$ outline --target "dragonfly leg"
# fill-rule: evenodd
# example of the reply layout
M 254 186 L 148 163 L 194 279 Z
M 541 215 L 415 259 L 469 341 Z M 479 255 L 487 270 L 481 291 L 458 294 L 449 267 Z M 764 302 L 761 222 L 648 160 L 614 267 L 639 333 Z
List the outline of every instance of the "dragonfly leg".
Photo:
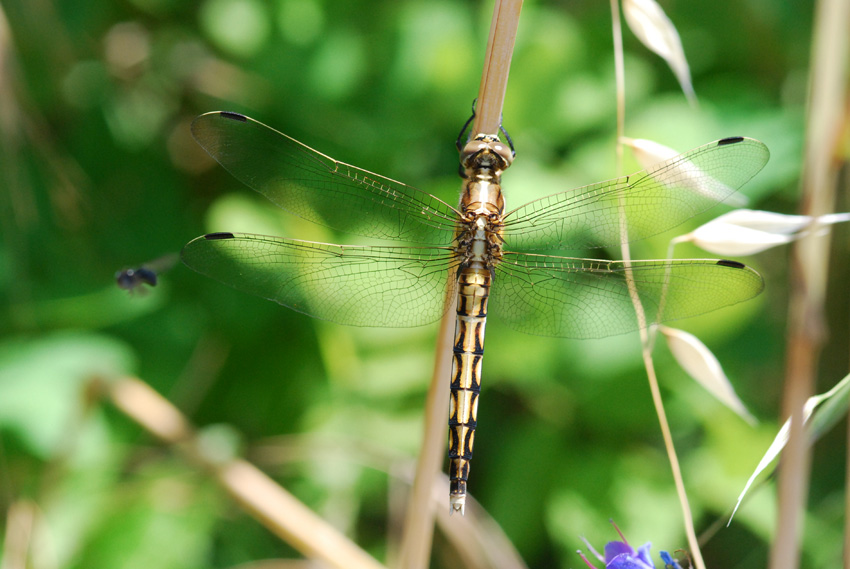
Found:
M 471 137 L 472 133 L 464 141 L 464 135 L 476 116 L 475 106 L 477 101 L 477 98 L 473 100 L 471 115 L 464 124 L 456 140 L 456 146 L 459 152 L 462 152 L 465 145 Z M 512 156 L 516 157 L 516 151 L 512 139 L 507 131 L 502 124 L 502 118 L 500 115 L 499 129 L 505 136 L 511 150 Z M 464 178 L 463 170 L 461 167 L 461 177 Z

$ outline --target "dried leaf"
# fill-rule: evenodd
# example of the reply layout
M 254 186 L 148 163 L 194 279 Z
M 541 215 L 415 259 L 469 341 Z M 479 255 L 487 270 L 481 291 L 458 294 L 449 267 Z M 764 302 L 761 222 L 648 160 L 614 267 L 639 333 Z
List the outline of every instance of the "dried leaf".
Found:
M 693 335 L 684 331 L 663 326 L 659 326 L 658 330 L 665 336 L 669 349 L 681 367 L 717 399 L 740 416 L 749 423 L 754 425 L 756 421 L 739 398 L 716 357 L 700 340 Z
M 687 241 L 691 241 L 701 248 L 713 254 L 724 256 L 738 256 L 755 254 L 775 246 L 785 244 L 793 240 L 793 236 L 771 233 L 721 222 L 715 220 L 698 228 L 689 234 Z
M 813 440 L 822 433 L 825 428 L 834 424 L 837 420 L 839 414 L 843 415 L 847 413 L 847 401 L 850 397 L 850 374 L 826 393 L 810 397 L 806 402 L 803 409 L 804 423 L 808 423 L 817 407 L 826 402 L 824 408 L 816 414 L 812 424 L 814 428 L 808 431 L 809 439 Z M 727 526 L 731 524 L 732 519 L 740 506 L 744 497 L 756 479 L 773 461 L 777 457 L 788 441 L 790 428 L 790 417 L 784 423 L 742 490 L 728 522 Z
M 705 250 L 718 255 L 733 256 L 754 254 L 775 246 L 788 243 L 808 233 L 806 229 L 812 224 L 811 216 L 787 215 L 764 211 L 742 209 L 727 213 L 707 223 L 688 234 L 677 238 L 675 242 L 690 241 Z M 828 231 L 828 225 L 850 220 L 850 213 L 824 215 L 816 219 L 819 231 Z
M 805 229 L 812 221 L 812 216 L 789 215 L 766 211 L 758 210 L 741 209 L 726 213 L 714 220 L 771 233 L 786 234 L 791 234 Z M 850 213 L 824 215 L 818 218 L 818 225 L 827 225 L 850 220 Z
M 683 91 L 690 101 L 695 101 L 695 94 L 692 86 L 688 64 L 681 43 L 679 35 L 675 27 L 659 5 L 653 0 L 623 0 L 623 10 L 627 24 L 640 41 L 648 48 L 666 60 L 677 78 Z

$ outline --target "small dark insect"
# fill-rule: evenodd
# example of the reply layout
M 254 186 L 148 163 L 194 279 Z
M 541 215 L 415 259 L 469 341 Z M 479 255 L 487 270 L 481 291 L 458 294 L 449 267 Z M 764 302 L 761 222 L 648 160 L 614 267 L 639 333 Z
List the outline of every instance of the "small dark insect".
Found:
M 173 267 L 179 257 L 176 253 L 172 253 L 143 264 L 139 267 L 126 269 L 116 272 L 115 277 L 116 282 L 119 287 L 130 292 L 139 292 L 143 290 L 143 285 L 156 286 L 158 281 L 158 275 L 163 273 Z

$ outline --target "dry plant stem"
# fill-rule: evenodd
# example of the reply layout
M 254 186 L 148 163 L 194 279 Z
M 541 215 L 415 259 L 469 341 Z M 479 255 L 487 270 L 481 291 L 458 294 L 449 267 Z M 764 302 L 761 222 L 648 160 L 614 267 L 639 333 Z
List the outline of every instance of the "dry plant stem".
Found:
M 115 406 L 151 433 L 165 442 L 173 445 L 189 459 L 206 469 L 245 510 L 287 543 L 307 557 L 340 569 L 382 569 L 383 566 L 323 520 L 253 465 L 241 459 L 216 460 L 206 455 L 198 441 L 191 426 L 182 414 L 173 405 L 138 378 L 122 378 L 106 384 L 108 394 Z
M 474 135 L 479 133 L 498 134 L 501 121 L 502 111 L 512 54 L 514 46 L 522 4 L 522 0 L 496 0 L 486 52 L 483 72 L 476 105 L 476 115 L 472 131 Z
M 823 309 L 825 300 L 828 267 L 829 235 L 819 236 L 812 230 L 807 236 L 796 243 L 793 252 L 792 292 L 790 305 L 786 381 L 783 397 L 783 417 L 791 417 L 789 440 L 784 451 L 778 481 L 779 508 L 776 535 L 771 552 L 770 567 L 776 569 L 797 568 L 800 560 L 800 538 L 809 482 L 810 454 L 802 422 L 803 405 L 814 389 L 818 357 L 825 337 Z M 843 104 L 847 97 L 848 63 L 848 43 L 847 30 L 850 23 L 850 4 L 845 0 L 823 0 L 817 4 L 813 41 L 805 153 L 803 169 L 803 215 L 818 216 L 833 211 L 837 181 L 836 154 L 840 133 Z
M 655 408 L 663 438 L 683 515 L 683 519 L 692 563 L 696 569 L 706 569 L 693 524 L 693 519 L 672 437 L 663 404 L 652 357 L 652 347 L 654 338 L 649 334 L 645 315 L 629 265 L 630 259 L 630 251 L 627 241 L 627 222 L 624 207 L 620 206 L 620 225 L 622 238 L 621 253 L 627 268 L 626 277 L 629 292 L 640 327 L 640 335 L 643 360 Z M 617 88 L 617 140 L 622 141 L 625 136 L 624 128 L 625 120 L 625 82 L 622 40 L 622 30 L 618 0 L 610 0 L 614 41 L 615 61 L 615 72 Z M 617 165 L 618 175 L 622 175 L 623 143 L 617 142 Z
M 431 497 L 432 487 L 440 472 L 446 454 L 447 422 L 449 399 L 449 387 L 447 379 L 451 371 L 451 350 L 453 343 L 453 332 L 455 323 L 456 297 L 442 319 L 436 349 L 434 369 L 426 401 L 423 441 L 418 457 L 413 485 L 406 512 L 398 563 L 399 569 L 425 569 L 429 563 L 433 534 L 435 507 Z M 447 493 L 442 498 L 446 499 Z
M 689 554 L 693 566 L 697 569 L 706 569 L 693 523 L 693 518 L 683 480 L 682 474 L 662 400 L 652 357 L 652 348 L 655 333 L 651 335 L 646 327 L 646 318 L 630 270 L 627 270 L 627 282 L 631 299 L 635 308 L 640 327 L 640 334 L 643 362 L 645 367 L 655 409 L 657 415 L 682 512 L 684 525 L 688 542 Z M 628 260 L 628 245 L 624 243 L 621 247 L 624 260 Z
M 37 509 L 35 504 L 25 500 L 21 500 L 10 503 L 6 515 L 6 525 L 3 543 L 3 553 L 0 557 L 0 569 L 26 569 L 31 566 L 29 560 L 32 549 L 33 535 L 37 521 Z
M 390 512 L 400 512 L 389 520 L 388 540 L 400 541 L 396 534 L 400 534 L 414 472 L 412 461 L 400 451 L 394 451 L 372 443 L 308 435 L 274 437 L 263 444 L 253 446 L 251 456 L 259 463 L 274 469 L 286 469 L 294 463 L 325 460 L 331 457 L 376 471 L 388 473 L 390 482 Z M 457 566 L 467 569 L 483 568 L 496 569 L 527 569 L 513 546 L 496 522 L 479 505 L 472 496 L 467 496 L 466 516 L 451 515 L 445 504 L 451 482 L 446 474 L 439 474 L 433 481 L 430 498 L 435 511 L 437 528 L 445 535 L 445 539 L 464 561 Z M 394 545 L 392 554 L 388 551 L 388 567 L 398 567 L 398 546 Z M 441 457 L 445 459 L 441 444 Z M 440 402 L 447 398 L 441 396 Z
M 688 552 L 693 566 L 698 569 L 706 569 L 693 524 L 693 518 L 683 481 L 681 470 L 664 408 L 650 351 L 647 347 L 648 343 L 646 331 L 642 329 L 641 336 L 644 347 L 642 351 L 654 405 L 658 418 L 676 487 L 682 511 L 689 551 Z

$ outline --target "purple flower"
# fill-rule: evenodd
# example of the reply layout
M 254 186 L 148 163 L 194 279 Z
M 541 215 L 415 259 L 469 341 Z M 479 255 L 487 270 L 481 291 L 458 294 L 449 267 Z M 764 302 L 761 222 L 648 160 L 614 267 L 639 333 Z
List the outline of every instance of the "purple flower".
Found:
M 609 542 L 604 548 L 605 554 L 604 560 L 606 569 L 656 569 L 651 560 L 649 552 L 651 546 L 650 542 L 638 548 L 637 553 L 625 540 Z
M 678 562 L 673 559 L 667 551 L 660 551 L 659 553 L 662 560 L 665 564 L 665 568 L 678 569 L 682 569 Z
M 628 543 L 616 524 L 612 523 L 623 541 L 612 541 L 606 544 L 604 550 L 605 554 L 604 558 L 597 553 L 589 543 L 585 542 L 590 550 L 594 553 L 599 560 L 605 562 L 605 569 L 655 569 L 649 551 L 652 543 L 646 543 L 635 551 Z M 660 556 L 665 565 L 665 569 L 683 569 L 666 551 L 661 551 Z M 580 556 L 591 569 L 597 569 L 579 550 Z

